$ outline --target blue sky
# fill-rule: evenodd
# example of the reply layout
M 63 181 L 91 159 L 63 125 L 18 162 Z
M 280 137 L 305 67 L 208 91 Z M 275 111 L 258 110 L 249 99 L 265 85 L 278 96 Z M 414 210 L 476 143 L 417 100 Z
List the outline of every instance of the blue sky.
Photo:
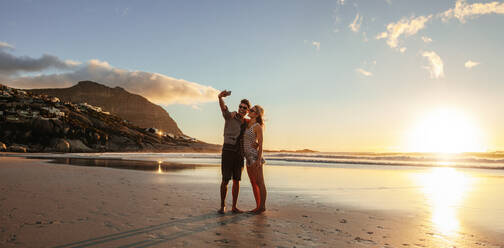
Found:
M 35 60 L 47 53 L 62 61 L 73 60 L 88 68 L 104 65 L 106 75 L 116 68 L 122 70 L 119 74 L 137 71 L 161 74 L 177 80 L 178 87 L 183 87 L 186 81 L 206 88 L 204 93 L 195 96 L 189 93 L 174 100 L 172 95 L 158 93 L 168 89 L 164 80 L 152 85 L 151 91 L 142 91 L 144 81 L 130 81 L 125 88 L 164 106 L 188 135 L 213 143 L 222 143 L 222 122 L 214 90 L 230 89 L 234 93 L 226 102 L 234 109 L 242 97 L 265 107 L 267 120 L 265 147 L 271 149 L 295 149 L 310 148 L 323 151 L 406 151 L 406 135 L 426 116 L 439 109 L 454 109 L 480 131 L 482 142 L 488 150 L 504 149 L 504 112 L 500 95 L 503 90 L 503 45 L 504 3 L 500 1 L 432 1 L 381 0 L 371 1 L 68 1 L 1 1 L 0 6 L 0 42 L 5 43 L 3 52 L 18 59 L 27 56 Z M 48 65 L 42 71 L 21 69 L 3 74 L 6 82 L 22 78 L 32 83 L 39 80 L 37 76 L 70 73 L 78 67 L 73 65 L 56 67 Z M 81 71 L 64 79 L 85 80 L 96 74 Z M 114 81 L 101 82 L 111 85 L 122 85 L 122 76 L 116 76 Z M 58 86 L 41 80 L 37 86 Z M 385 32 L 388 37 L 376 39 Z

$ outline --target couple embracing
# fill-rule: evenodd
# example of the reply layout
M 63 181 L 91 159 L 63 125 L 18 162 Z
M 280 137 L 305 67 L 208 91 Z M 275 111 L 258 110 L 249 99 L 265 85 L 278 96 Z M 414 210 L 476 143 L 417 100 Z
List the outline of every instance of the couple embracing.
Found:
M 263 166 L 265 162 L 263 158 L 263 118 L 264 111 L 262 107 L 258 105 L 251 107 L 250 102 L 246 99 L 241 100 L 237 111 L 230 112 L 225 104 L 223 99 L 231 94 L 231 91 L 224 90 L 218 95 L 220 107 L 225 120 L 224 133 L 224 144 L 222 150 L 221 162 L 222 180 L 220 188 L 221 200 L 221 207 L 218 212 L 225 213 L 225 201 L 227 193 L 227 187 L 230 180 L 233 179 L 232 194 L 233 200 L 232 213 L 240 213 L 244 212 L 237 208 L 237 202 L 239 191 L 239 184 L 244 165 L 244 160 L 246 161 L 247 173 L 250 180 L 257 207 L 249 212 L 254 213 L 261 213 L 265 211 L 266 193 L 267 195 L 263 174 Z M 244 117 L 248 114 L 248 118 Z

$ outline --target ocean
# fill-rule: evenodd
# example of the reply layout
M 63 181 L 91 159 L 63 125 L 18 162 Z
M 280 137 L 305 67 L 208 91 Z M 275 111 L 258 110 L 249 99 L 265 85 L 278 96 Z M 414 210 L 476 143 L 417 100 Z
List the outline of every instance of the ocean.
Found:
M 484 153 L 437 154 L 435 153 L 301 153 L 273 152 L 264 154 L 268 165 L 281 166 L 332 167 L 358 168 L 361 167 L 368 167 L 373 165 L 388 166 L 440 167 L 466 168 L 483 169 L 504 169 L 504 152 Z M 193 164 L 220 164 L 220 153 L 73 153 L 71 154 L 27 154 L 28 157 L 51 157 L 90 158 L 113 159 L 174 162 Z

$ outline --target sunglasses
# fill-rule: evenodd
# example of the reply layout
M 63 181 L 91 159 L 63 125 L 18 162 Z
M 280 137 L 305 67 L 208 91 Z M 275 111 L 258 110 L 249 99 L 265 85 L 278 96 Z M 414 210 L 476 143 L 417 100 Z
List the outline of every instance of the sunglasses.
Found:
M 256 110 L 254 109 L 252 109 L 248 112 L 255 113 L 256 113 Z
M 246 110 L 249 108 L 246 106 L 240 105 L 239 108 L 242 109 Z

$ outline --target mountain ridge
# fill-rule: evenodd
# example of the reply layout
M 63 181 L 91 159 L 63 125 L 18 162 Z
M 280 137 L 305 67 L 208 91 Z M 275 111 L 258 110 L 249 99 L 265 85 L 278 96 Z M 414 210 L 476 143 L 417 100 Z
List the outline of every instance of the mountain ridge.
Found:
M 79 81 L 76 85 L 66 88 L 27 89 L 26 91 L 36 94 L 43 94 L 57 97 L 64 102 L 83 103 L 85 102 L 94 106 L 99 106 L 105 111 L 109 112 L 131 122 L 136 125 L 143 128 L 154 128 L 159 129 L 166 133 L 172 134 L 175 136 L 180 136 L 184 135 L 175 121 L 162 107 L 151 102 L 143 96 L 129 92 L 123 88 L 118 86 L 113 88 L 93 81 L 85 80 L 87 81 Z
M 61 102 L 59 97 L 36 94 L 19 89 L 13 88 L 0 84 L 0 152 L 6 151 L 15 152 L 215 152 L 220 150 L 220 146 L 203 142 L 185 135 L 175 135 L 150 128 L 141 128 L 124 119 L 105 111 L 100 107 L 84 103 Z

